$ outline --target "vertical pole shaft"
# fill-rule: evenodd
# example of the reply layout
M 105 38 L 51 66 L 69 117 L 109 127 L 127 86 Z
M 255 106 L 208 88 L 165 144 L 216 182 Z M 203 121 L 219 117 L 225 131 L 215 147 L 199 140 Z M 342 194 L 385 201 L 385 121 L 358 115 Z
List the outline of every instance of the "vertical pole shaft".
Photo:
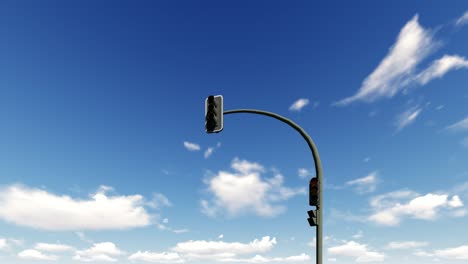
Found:
M 316 231 L 316 264 L 322 264 L 322 251 L 323 247 L 322 242 L 323 220 L 322 216 L 323 204 L 323 183 L 322 167 L 320 157 L 317 149 L 313 141 L 307 133 L 298 125 L 289 119 L 274 113 L 260 110 L 252 109 L 236 109 L 234 110 L 224 111 L 223 115 L 224 114 L 245 113 L 258 114 L 272 117 L 281 121 L 287 124 L 292 127 L 301 134 L 301 135 L 306 141 L 312 153 L 315 165 L 316 175 L 319 185 L 319 202 L 317 208 L 317 215 L 318 225 Z

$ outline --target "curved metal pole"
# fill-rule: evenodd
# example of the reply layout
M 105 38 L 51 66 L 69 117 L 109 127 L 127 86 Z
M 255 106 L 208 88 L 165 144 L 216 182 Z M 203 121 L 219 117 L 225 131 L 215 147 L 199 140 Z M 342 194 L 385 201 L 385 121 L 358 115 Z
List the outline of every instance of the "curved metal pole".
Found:
M 316 235 L 316 264 L 322 264 L 322 233 L 323 229 L 322 212 L 323 207 L 322 170 L 322 166 L 318 151 L 313 141 L 309 135 L 298 125 L 289 119 L 274 113 L 260 110 L 252 109 L 236 109 L 234 110 L 223 111 L 223 115 L 229 114 L 240 113 L 249 113 L 263 115 L 267 116 L 272 117 L 283 122 L 287 124 L 299 132 L 306 141 L 312 153 L 315 165 L 316 176 L 318 180 L 319 186 L 319 206 L 317 206 L 317 213 L 318 223 Z

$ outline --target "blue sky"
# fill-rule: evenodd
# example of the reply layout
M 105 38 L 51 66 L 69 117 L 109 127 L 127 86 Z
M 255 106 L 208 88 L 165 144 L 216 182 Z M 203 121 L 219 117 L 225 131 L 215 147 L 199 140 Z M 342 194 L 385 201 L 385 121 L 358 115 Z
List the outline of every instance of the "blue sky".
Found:
M 315 168 L 309 149 L 298 133 L 272 118 L 243 114 L 225 116 L 223 133 L 207 135 L 204 130 L 204 101 L 207 95 L 224 95 L 224 109 L 253 108 L 274 112 L 294 120 L 308 132 L 318 147 L 324 170 L 324 263 L 465 263 L 468 259 L 467 221 L 468 213 L 468 9 L 466 2 L 374 1 L 317 3 L 309 1 L 280 2 L 276 1 L 141 1 L 137 2 L 83 1 L 73 3 L 60 1 L 1 1 L 0 6 L 0 216 L 0 262 L 5 263 L 310 263 L 315 261 L 314 230 L 307 223 L 308 198 L 305 191 Z

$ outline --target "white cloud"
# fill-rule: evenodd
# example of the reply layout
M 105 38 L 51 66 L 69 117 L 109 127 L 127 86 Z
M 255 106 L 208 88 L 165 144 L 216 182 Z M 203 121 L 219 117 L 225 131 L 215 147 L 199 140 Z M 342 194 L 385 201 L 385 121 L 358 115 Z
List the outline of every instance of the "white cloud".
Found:
M 3 238 L 0 238 L 0 250 L 5 250 L 9 248 L 9 246 L 7 242 L 7 239 Z
M 245 263 L 273 263 L 277 262 L 282 263 L 292 263 L 305 262 L 310 260 L 310 256 L 304 253 L 301 254 L 296 256 L 282 257 L 276 257 L 272 258 L 266 257 L 259 255 L 255 255 L 254 257 L 250 258 L 230 258 L 222 259 L 219 261 L 224 262 Z
M 34 248 L 34 249 L 39 251 L 54 252 L 59 252 L 70 251 L 74 249 L 74 248 L 68 245 L 60 244 L 42 243 L 37 243 Z
M 51 261 L 56 261 L 58 258 L 58 256 L 52 255 L 47 255 L 40 252 L 36 250 L 30 249 L 26 250 L 24 250 L 18 253 L 18 258 L 26 260 L 32 260 Z
M 379 262 L 384 261 L 385 255 L 382 253 L 370 250 L 366 244 L 361 244 L 353 241 L 349 241 L 342 245 L 328 248 L 328 253 L 332 255 L 339 256 L 354 257 L 356 262 Z
M 150 216 L 142 206 L 144 198 L 140 195 L 120 196 L 108 196 L 102 188 L 88 199 L 75 199 L 65 195 L 57 195 L 44 190 L 17 185 L 13 185 L 0 190 L 0 218 L 8 222 L 18 225 L 47 230 L 81 230 L 90 229 L 94 230 L 111 229 L 123 229 L 146 226 L 150 224 Z
M 426 69 L 420 73 L 416 76 L 416 80 L 422 85 L 424 85 L 436 78 L 440 78 L 444 76 L 448 71 L 464 68 L 468 68 L 468 61 L 463 57 L 456 55 L 444 55 L 443 57 L 435 61 Z
M 407 85 L 411 82 L 412 77 L 417 65 L 431 53 L 435 46 L 431 31 L 421 27 L 418 21 L 418 15 L 415 15 L 401 30 L 395 44 L 391 48 L 386 57 L 380 63 L 376 69 L 365 79 L 360 88 L 355 95 L 344 99 L 335 104 L 340 105 L 345 105 L 357 101 L 361 101 L 372 102 L 380 98 L 385 97 L 391 98 L 395 95 Z
M 190 151 L 199 151 L 201 149 L 200 146 L 200 145 L 186 141 L 184 141 L 184 143 L 183 143 L 185 148 Z
M 449 248 L 440 250 L 436 250 L 435 253 L 436 256 L 439 257 L 452 260 L 468 260 L 468 245 L 465 245 L 454 248 Z
M 429 245 L 429 243 L 428 242 L 418 241 L 395 241 L 388 243 L 387 248 L 392 249 L 411 249 L 425 247 Z
M 317 242 L 316 237 L 314 237 L 311 242 L 310 242 L 307 244 L 313 248 L 316 248 L 316 240 Z
M 92 244 L 93 243 L 95 243 L 92 240 L 87 238 L 83 232 L 75 232 L 75 233 L 79 238 L 81 241 Z
M 222 239 L 224 236 L 225 235 L 221 234 L 218 236 L 218 239 Z
M 204 158 L 209 158 L 212 154 L 214 152 L 214 148 L 212 147 L 208 147 L 210 148 L 207 148 L 204 154 Z
M 127 254 L 119 249 L 114 243 L 110 242 L 104 242 L 102 243 L 96 243 L 91 247 L 87 249 L 83 250 L 77 250 L 73 259 L 76 260 L 86 262 L 102 261 L 105 262 L 115 262 L 117 261 L 116 257 Z
M 446 129 L 451 131 L 454 132 L 464 131 L 468 131 L 468 117 L 465 118 L 456 123 L 446 127 Z
M 357 233 L 351 237 L 355 238 L 353 239 L 361 239 L 363 237 L 363 233 L 362 230 L 359 230 L 358 233 Z
M 449 206 L 453 208 L 463 207 L 464 204 L 463 203 L 459 197 L 460 196 L 456 195 L 454 196 L 453 196 L 451 200 L 448 203 Z
M 298 174 L 300 178 L 305 178 L 312 175 L 307 169 L 303 168 L 299 168 L 298 170 Z
M 262 216 L 274 216 L 285 211 L 285 206 L 275 204 L 299 194 L 305 194 L 305 188 L 292 189 L 283 186 L 283 176 L 277 173 L 273 178 L 262 179 L 261 174 L 264 170 L 263 166 L 257 163 L 250 162 L 245 160 L 240 160 L 235 158 L 230 166 L 236 171 L 233 173 L 221 171 L 211 179 L 204 181 L 208 186 L 208 191 L 214 195 L 212 202 L 201 200 L 202 212 L 208 215 L 213 216 L 222 211 L 226 211 L 231 216 L 247 213 L 253 213 Z
M 359 193 L 367 193 L 375 191 L 377 184 L 377 177 L 378 173 L 377 171 L 373 171 L 368 175 L 364 177 L 349 181 L 345 184 L 352 186 L 353 186 L 357 189 L 354 189 Z
M 400 131 L 407 126 L 414 122 L 421 112 L 422 110 L 423 109 L 417 106 L 409 109 L 398 115 L 396 119 L 395 126 L 397 127 L 397 131 Z
M 304 98 L 300 98 L 302 99 L 299 99 L 292 104 L 289 109 L 291 111 L 301 111 L 305 106 L 309 104 L 309 100 Z
M 468 11 L 466 11 L 461 17 L 457 19 L 456 24 L 457 26 L 461 26 L 468 23 Z
M 418 250 L 414 252 L 413 255 L 420 257 L 432 257 L 435 255 L 433 254 L 422 250 Z
M 378 224 L 390 226 L 398 225 L 405 217 L 424 220 L 434 220 L 440 213 L 441 209 L 451 210 L 462 207 L 464 205 L 456 194 L 449 201 L 449 195 L 445 194 L 435 194 L 429 193 L 423 196 L 417 196 L 406 202 L 402 201 L 398 198 L 406 197 L 404 196 L 397 197 L 395 192 L 385 196 L 377 196 L 371 200 L 371 205 L 375 212 L 367 219 Z M 409 191 L 403 191 L 399 193 L 402 194 Z
M 174 229 L 173 232 L 177 234 L 185 233 L 189 232 L 189 229 Z
M 160 193 L 154 193 L 151 201 L 145 204 L 148 206 L 155 209 L 159 209 L 164 207 L 168 207 L 172 206 L 172 204 L 166 196 Z
M 220 259 L 233 258 L 239 255 L 259 253 L 270 251 L 276 243 L 276 238 L 271 238 L 266 236 L 261 239 L 256 239 L 248 243 L 233 242 L 213 241 L 198 240 L 194 241 L 192 240 L 185 242 L 178 243 L 172 250 L 178 253 L 194 258 L 207 259 L 211 259 L 215 260 Z
M 132 261 L 139 261 L 155 263 L 182 263 L 186 262 L 184 260 L 179 254 L 171 252 L 163 252 L 161 253 L 144 251 L 144 252 L 139 251 L 129 256 L 129 258 L 128 259 Z

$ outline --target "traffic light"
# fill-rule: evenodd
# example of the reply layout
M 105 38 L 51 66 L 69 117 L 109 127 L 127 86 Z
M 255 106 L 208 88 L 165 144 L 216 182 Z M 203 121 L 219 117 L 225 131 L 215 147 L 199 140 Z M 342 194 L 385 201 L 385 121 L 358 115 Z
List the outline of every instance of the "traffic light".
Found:
M 308 221 L 310 226 L 318 226 L 317 214 L 317 210 L 311 210 L 307 212 L 309 216 Z
M 217 133 L 223 130 L 223 97 L 220 95 L 216 96 L 212 96 L 208 96 L 205 102 L 205 129 L 207 133 Z
M 312 206 L 319 206 L 319 183 L 317 177 L 315 177 L 311 179 L 309 185 L 309 205 Z

